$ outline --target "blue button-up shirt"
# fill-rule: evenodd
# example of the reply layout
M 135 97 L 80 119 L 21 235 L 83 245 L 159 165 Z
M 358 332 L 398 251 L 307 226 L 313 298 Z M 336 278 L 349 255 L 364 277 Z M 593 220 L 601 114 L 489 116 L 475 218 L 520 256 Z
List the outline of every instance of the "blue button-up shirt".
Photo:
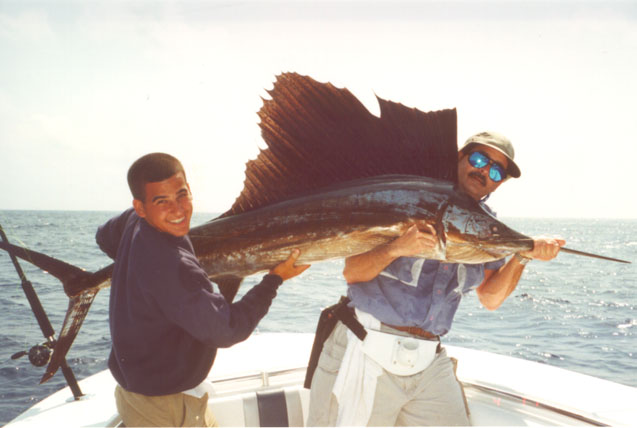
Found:
M 395 260 L 376 277 L 370 281 L 352 284 L 348 288 L 348 295 L 354 306 L 373 315 L 383 323 L 398 326 L 414 326 L 441 336 L 449 331 L 462 296 L 477 287 L 483 282 L 485 270 L 497 270 L 505 264 L 505 259 L 479 264 L 464 264 L 448 263 L 420 258 L 402 257 Z M 482 201 L 481 205 L 495 216 L 494 212 Z
M 505 259 L 481 264 L 456 264 L 411 257 L 402 257 L 393 261 L 384 271 L 371 281 L 352 284 L 348 288 L 348 295 L 355 307 L 371 314 L 384 323 L 399 326 L 416 326 L 438 335 L 444 335 L 450 330 L 452 322 L 462 296 L 483 283 L 485 269 L 497 270 L 505 263 Z

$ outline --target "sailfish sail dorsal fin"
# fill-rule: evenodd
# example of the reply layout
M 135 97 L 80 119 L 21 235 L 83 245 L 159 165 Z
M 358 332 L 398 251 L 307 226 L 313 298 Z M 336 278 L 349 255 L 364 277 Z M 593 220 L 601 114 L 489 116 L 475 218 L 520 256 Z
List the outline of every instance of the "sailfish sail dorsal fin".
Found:
M 428 113 L 377 97 L 380 107 L 380 117 L 371 114 L 350 91 L 294 73 L 283 73 L 277 77 L 272 90 L 268 91 L 271 99 L 265 100 L 259 113 L 262 135 L 267 147 L 260 152 L 257 158 L 247 163 L 244 189 L 231 208 L 222 217 L 249 211 L 342 182 L 357 179 L 387 174 L 411 174 L 452 181 L 456 181 L 457 149 L 456 109 L 447 109 Z

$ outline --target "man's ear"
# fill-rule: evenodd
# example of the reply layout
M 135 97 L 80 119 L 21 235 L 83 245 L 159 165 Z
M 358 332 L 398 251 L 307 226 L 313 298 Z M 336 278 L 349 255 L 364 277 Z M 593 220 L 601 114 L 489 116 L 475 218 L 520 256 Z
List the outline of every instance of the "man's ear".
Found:
M 146 217 L 146 215 L 143 202 L 142 201 L 137 199 L 133 199 L 133 206 L 136 212 L 139 217 L 144 218 Z

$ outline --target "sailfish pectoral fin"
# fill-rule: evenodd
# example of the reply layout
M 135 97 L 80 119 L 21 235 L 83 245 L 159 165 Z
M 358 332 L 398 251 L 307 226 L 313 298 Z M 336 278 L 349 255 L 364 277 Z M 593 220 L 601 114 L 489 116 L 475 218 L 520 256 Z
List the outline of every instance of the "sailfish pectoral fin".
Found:
M 232 303 L 233 300 L 236 295 L 243 278 L 235 276 L 225 276 L 212 278 L 210 279 L 217 284 L 219 288 L 220 292 L 224 297 L 228 303 Z

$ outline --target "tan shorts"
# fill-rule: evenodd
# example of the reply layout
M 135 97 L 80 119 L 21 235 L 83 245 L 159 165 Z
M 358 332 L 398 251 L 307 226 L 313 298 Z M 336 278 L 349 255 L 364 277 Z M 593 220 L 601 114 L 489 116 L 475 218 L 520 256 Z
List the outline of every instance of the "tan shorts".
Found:
M 207 404 L 209 398 L 207 393 L 200 398 L 181 393 L 159 396 L 147 396 L 128 391 L 117 384 L 115 391 L 116 407 L 126 427 L 147 427 L 154 426 L 161 427 L 165 426 L 178 427 L 213 427 L 218 425 L 214 416 Z
M 463 390 L 455 375 L 454 363 L 443 348 L 436 357 L 429 367 L 423 371 L 410 376 L 398 376 L 384 370 L 378 379 L 372 412 L 367 425 L 372 426 L 470 426 Z M 325 343 L 312 380 L 310 396 L 310 405 L 307 426 L 335 426 L 339 404 L 346 405 L 348 403 L 338 403 L 332 391 L 347 344 L 347 328 L 340 321 Z

